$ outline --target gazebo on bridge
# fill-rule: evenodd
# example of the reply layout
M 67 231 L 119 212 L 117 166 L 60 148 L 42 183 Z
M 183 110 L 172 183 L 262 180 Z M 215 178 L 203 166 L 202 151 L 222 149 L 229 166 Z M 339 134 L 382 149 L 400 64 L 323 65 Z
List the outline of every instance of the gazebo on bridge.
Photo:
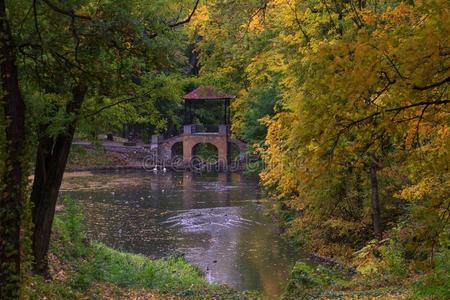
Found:
M 166 161 L 171 159 L 173 154 L 172 147 L 177 143 L 182 143 L 183 151 L 183 160 L 184 164 L 188 164 L 192 161 L 194 154 L 194 147 L 199 144 L 213 144 L 217 149 L 218 164 L 223 166 L 228 164 L 228 155 L 230 142 L 236 144 L 242 157 L 246 149 L 246 144 L 241 141 L 231 138 L 230 133 L 230 102 L 236 97 L 222 92 L 208 86 L 200 86 L 183 97 L 184 101 L 184 125 L 182 134 L 163 141 L 156 140 L 152 141 L 152 145 L 158 144 L 158 151 L 161 157 Z M 221 108 L 223 112 L 220 120 L 217 120 L 220 125 L 204 124 L 194 124 L 194 118 L 196 106 L 201 105 L 213 105 Z

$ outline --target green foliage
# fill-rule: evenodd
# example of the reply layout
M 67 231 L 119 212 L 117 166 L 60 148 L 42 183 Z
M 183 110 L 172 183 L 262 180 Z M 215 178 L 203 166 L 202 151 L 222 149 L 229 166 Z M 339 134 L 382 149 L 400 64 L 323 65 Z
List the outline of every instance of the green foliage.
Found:
M 193 155 L 197 156 L 198 157 L 203 161 L 212 162 L 217 161 L 218 157 L 218 149 L 214 145 L 206 143 L 200 143 L 202 144 L 197 144 L 193 149 Z
M 390 240 L 388 245 L 380 247 L 381 256 L 382 260 L 386 266 L 387 271 L 389 275 L 395 278 L 404 277 L 408 272 L 408 268 L 404 256 L 402 249 L 401 250 L 402 244 L 396 243 L 392 240 Z
M 244 174 L 250 176 L 258 176 L 263 169 L 264 169 L 264 165 L 263 161 L 259 159 L 254 159 L 256 160 L 248 161 L 245 166 Z
M 150 134 L 156 134 L 161 133 L 172 127 L 180 129 L 182 125 L 183 108 L 182 97 L 184 95 L 186 87 L 195 82 L 195 80 L 184 77 L 174 70 L 172 74 L 167 74 L 155 72 L 150 72 L 139 77 L 139 84 L 134 87 L 137 95 L 133 97 L 127 95 L 121 96 L 115 95 L 96 98 L 89 98 L 84 105 L 82 114 L 87 117 L 81 119 L 79 130 L 79 134 L 85 134 L 96 137 L 99 133 L 121 132 L 124 125 L 131 124 L 141 124 L 146 125 L 151 128 Z
M 250 145 L 259 144 L 263 142 L 267 133 L 266 127 L 261 120 L 262 118 L 273 116 L 275 105 L 279 97 L 275 86 L 270 86 L 268 87 L 266 83 L 262 83 L 261 86 L 257 86 L 252 89 L 249 94 L 239 98 L 234 104 L 233 108 L 236 110 L 234 117 L 233 129 L 238 129 L 238 136 L 249 143 Z M 271 84 L 275 85 L 276 81 Z

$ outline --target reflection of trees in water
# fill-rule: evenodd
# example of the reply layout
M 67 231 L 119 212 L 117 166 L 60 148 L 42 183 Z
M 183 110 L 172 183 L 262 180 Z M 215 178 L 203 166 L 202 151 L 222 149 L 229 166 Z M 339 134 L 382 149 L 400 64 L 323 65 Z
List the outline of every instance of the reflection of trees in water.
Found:
M 193 193 L 192 189 L 193 181 L 193 174 L 189 172 L 187 172 L 183 174 L 183 181 L 182 179 L 183 185 L 182 195 L 183 199 L 183 208 L 186 209 L 191 209 L 193 206 Z
M 288 272 L 293 265 L 295 261 L 294 259 L 289 259 L 284 254 L 288 251 L 275 230 L 278 229 L 270 223 L 267 219 L 267 223 L 254 226 L 249 230 L 241 230 L 240 233 L 237 251 L 244 251 L 249 254 L 239 257 L 238 265 L 246 267 L 241 269 L 243 281 L 245 286 L 251 286 L 263 290 L 266 295 L 279 295 L 282 291 L 287 281 Z M 263 211 L 255 211 L 255 207 L 246 207 L 241 210 L 243 218 L 252 219 L 265 219 L 265 217 L 255 217 L 255 214 L 263 214 Z

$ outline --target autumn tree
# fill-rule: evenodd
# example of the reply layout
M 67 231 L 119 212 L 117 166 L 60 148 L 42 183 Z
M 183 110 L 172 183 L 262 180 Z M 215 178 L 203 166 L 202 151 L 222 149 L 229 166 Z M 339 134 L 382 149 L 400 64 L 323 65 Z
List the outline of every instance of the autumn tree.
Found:
M 284 10 L 287 15 L 284 32 L 275 42 L 280 46 L 275 52 L 282 56 L 281 65 L 274 68 L 283 70 L 286 112 L 268 121 L 269 131 L 267 142 L 269 149 L 265 154 L 269 166 L 262 179 L 270 186 L 276 187 L 276 194 L 283 196 L 288 192 L 287 204 L 303 213 L 296 223 L 337 245 L 347 238 L 353 246 L 360 247 L 367 238 L 367 225 L 371 224 L 374 237 L 381 239 L 383 233 L 409 205 L 415 208 L 416 204 L 399 201 L 399 196 L 411 190 L 411 185 L 418 187 L 405 167 L 431 165 L 439 158 L 423 157 L 424 149 L 442 144 L 446 137 L 433 138 L 432 132 L 445 132 L 448 125 L 448 58 L 447 48 L 449 27 L 447 23 L 449 8 L 445 1 L 412 5 L 403 1 L 381 5 L 368 1 L 365 6 L 355 6 L 352 2 L 333 5 L 313 1 L 302 3 L 285 2 Z M 435 215 L 437 223 L 421 223 L 431 232 L 440 227 L 442 233 L 448 211 L 442 197 L 435 195 Z M 448 184 L 445 178 L 449 173 L 440 171 L 432 175 L 428 172 L 426 181 L 436 179 L 444 185 Z M 417 216 L 409 215 L 411 222 L 418 222 Z M 445 166 L 449 162 L 441 161 Z
M 425 241 L 428 253 L 433 252 L 448 225 L 448 184 L 448 160 L 443 147 L 448 143 L 448 66 L 449 6 L 446 1 L 419 2 L 403 1 L 310 1 L 274 0 L 270 1 L 229 2 L 215 1 L 204 11 L 199 32 L 205 36 L 199 46 L 200 74 L 232 86 L 233 82 L 241 81 L 235 88 L 240 91 L 233 127 L 238 134 L 245 134 L 252 110 L 265 101 L 261 94 L 272 89 L 272 111 L 255 117 L 267 127 L 265 143 L 261 144 L 260 150 L 267 168 L 261 175 L 264 184 L 293 216 L 290 229 L 313 248 L 331 255 L 339 253 L 349 254 L 372 238 L 381 239 L 402 219 L 413 229 L 409 239 Z M 241 17 L 228 22 L 220 17 L 235 13 Z M 219 42 L 207 36 L 219 37 Z

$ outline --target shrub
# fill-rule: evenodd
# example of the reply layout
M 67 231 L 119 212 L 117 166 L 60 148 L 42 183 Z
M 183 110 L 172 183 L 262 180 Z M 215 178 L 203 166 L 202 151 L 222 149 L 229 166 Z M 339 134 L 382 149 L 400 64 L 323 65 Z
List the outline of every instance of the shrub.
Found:
M 56 215 L 54 220 L 51 252 L 52 252 L 59 256 L 63 256 L 69 259 L 76 259 L 86 254 L 87 247 L 84 224 L 84 219 L 81 208 L 76 201 L 66 196 L 63 201 L 64 207 L 64 211 L 61 213 Z
M 443 249 L 437 256 L 436 260 L 436 264 L 432 272 L 422 277 L 414 286 L 415 294 L 414 293 L 415 298 L 445 299 L 450 299 L 450 249 Z
M 322 292 L 326 288 L 341 282 L 340 278 L 336 272 L 322 266 L 315 266 L 301 262 L 297 262 L 291 272 L 288 284 L 286 289 L 286 293 L 283 295 L 283 299 L 315 299 L 319 297 Z
M 400 244 L 394 242 L 394 240 L 390 240 L 388 245 L 380 247 L 381 256 L 385 266 L 386 270 L 391 278 L 395 279 L 397 277 L 404 277 L 408 272 L 407 266 L 404 257 Z

